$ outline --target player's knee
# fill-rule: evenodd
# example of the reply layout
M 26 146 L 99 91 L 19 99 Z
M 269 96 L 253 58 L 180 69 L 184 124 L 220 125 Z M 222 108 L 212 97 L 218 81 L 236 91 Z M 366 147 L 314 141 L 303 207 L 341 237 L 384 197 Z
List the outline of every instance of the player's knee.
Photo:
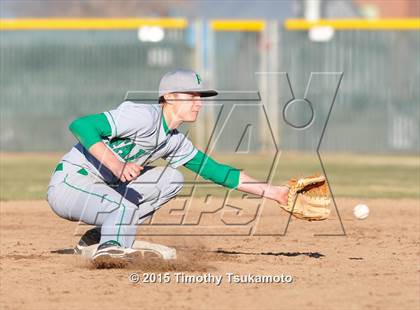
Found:
M 182 173 L 176 169 L 169 167 L 168 166 L 165 170 L 164 174 L 161 179 L 163 184 L 162 183 L 163 191 L 168 195 L 173 196 L 175 195 L 182 189 L 184 181 L 184 177 Z
M 59 196 L 58 189 L 54 186 L 50 186 L 47 191 L 46 199 L 50 207 L 56 215 L 63 218 L 68 219 L 67 212 L 61 208 L 61 203 L 60 205 L 61 200 Z

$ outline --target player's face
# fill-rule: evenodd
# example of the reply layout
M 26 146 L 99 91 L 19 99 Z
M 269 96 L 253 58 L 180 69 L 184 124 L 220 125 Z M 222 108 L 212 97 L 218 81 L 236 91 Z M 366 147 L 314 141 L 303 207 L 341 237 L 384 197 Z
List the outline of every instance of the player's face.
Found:
M 201 98 L 199 94 L 183 93 L 177 93 L 176 96 L 176 100 L 174 100 L 174 108 L 176 115 L 177 113 L 178 118 L 185 122 L 194 122 L 197 118 L 199 112 L 202 106 L 202 102 Z

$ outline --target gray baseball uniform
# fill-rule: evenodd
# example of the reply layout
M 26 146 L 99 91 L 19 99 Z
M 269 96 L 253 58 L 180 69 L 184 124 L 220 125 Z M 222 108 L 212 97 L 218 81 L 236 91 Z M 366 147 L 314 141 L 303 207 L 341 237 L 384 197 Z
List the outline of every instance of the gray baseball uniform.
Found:
M 75 221 L 81 221 L 88 224 L 101 226 L 101 243 L 111 240 L 116 240 L 124 247 L 131 247 L 136 235 L 137 224 L 142 222 L 145 218 L 178 193 L 182 189 L 183 175 L 175 169 L 188 162 L 197 154 L 197 150 L 187 138 L 176 130 L 168 130 L 164 120 L 161 107 L 157 104 L 144 104 L 125 101 L 118 108 L 104 113 L 111 128 L 111 134 L 101 140 L 124 162 L 134 162 L 146 168 L 137 179 L 130 183 L 122 183 L 104 166 L 80 143 L 76 144 L 61 160 L 52 177 L 48 188 L 47 199 L 54 212 L 61 217 Z M 151 163 L 160 158 L 166 159 L 170 165 L 166 167 L 151 167 Z

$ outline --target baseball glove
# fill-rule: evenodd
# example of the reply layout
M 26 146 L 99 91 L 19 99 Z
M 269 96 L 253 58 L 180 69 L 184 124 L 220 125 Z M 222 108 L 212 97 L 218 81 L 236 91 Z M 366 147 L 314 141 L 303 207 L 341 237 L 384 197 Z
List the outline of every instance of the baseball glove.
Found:
M 289 180 L 287 185 L 290 189 L 288 195 L 288 201 L 286 206 L 281 205 L 282 208 L 297 218 L 309 221 L 317 221 L 327 219 L 331 210 L 331 200 L 328 185 L 324 176 L 320 175 L 316 176 L 311 176 L 298 179 L 293 179 Z

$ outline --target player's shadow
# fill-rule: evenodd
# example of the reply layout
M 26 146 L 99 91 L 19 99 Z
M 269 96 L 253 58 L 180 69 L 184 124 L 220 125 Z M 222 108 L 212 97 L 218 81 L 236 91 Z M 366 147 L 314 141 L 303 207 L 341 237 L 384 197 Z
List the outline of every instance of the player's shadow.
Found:
M 277 256 L 284 256 L 288 257 L 305 256 L 318 259 L 326 256 L 318 252 L 251 252 L 231 251 L 219 249 L 217 250 L 212 252 L 220 254 L 233 255 L 256 255 Z

